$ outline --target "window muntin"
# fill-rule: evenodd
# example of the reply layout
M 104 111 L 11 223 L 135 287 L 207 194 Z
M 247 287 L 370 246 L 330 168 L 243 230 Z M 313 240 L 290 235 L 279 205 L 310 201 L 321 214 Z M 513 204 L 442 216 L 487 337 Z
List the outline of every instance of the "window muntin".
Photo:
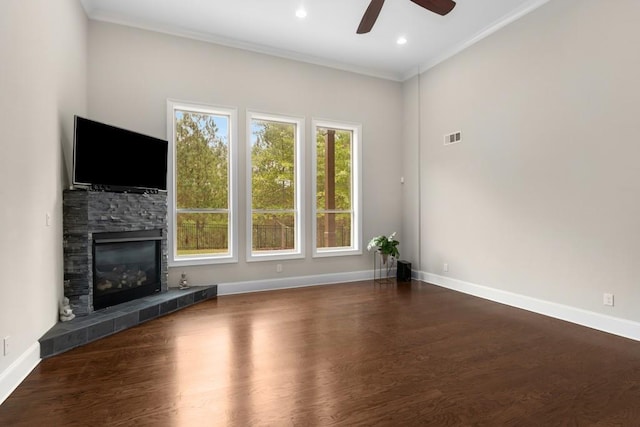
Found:
M 169 101 L 172 140 L 170 157 L 172 164 L 170 175 L 172 179 L 170 199 L 172 214 L 170 220 L 170 245 L 172 265 L 208 263 L 215 262 L 228 262 L 237 260 L 237 222 L 234 218 L 235 206 L 235 189 L 234 168 L 236 112 L 232 109 L 205 106 Z
M 304 123 L 303 119 L 254 113 L 248 113 L 249 154 L 248 181 L 250 185 L 248 204 L 250 208 L 248 220 L 249 224 L 248 243 L 248 261 L 284 258 L 294 258 L 303 256 L 303 224 L 301 191 L 302 187 L 302 139 Z
M 328 122 L 314 121 L 313 130 L 315 141 L 313 154 L 314 176 L 313 188 L 314 206 L 313 220 L 314 248 L 314 256 L 329 256 L 357 254 L 361 253 L 360 245 L 361 221 L 359 209 L 360 204 L 360 146 L 359 142 L 360 126 Z

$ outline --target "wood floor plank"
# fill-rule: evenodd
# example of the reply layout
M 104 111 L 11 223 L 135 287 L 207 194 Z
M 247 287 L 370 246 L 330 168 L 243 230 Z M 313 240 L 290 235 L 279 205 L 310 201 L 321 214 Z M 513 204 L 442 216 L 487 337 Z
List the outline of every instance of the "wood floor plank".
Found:
M 380 286 L 370 282 L 346 284 L 219 297 L 43 361 L 0 407 L 0 426 L 120 426 L 139 425 L 170 426 L 288 426 L 416 425 L 539 426 L 561 425 L 640 426 L 640 343 L 422 283 Z

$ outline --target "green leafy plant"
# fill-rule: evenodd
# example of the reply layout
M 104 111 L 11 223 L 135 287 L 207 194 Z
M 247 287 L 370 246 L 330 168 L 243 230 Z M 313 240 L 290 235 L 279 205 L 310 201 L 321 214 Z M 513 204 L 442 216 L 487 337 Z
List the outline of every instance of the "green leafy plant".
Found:
M 399 243 L 395 238 L 396 233 L 394 232 L 388 237 L 383 235 L 372 238 L 368 244 L 367 248 L 369 251 L 373 248 L 375 248 L 382 254 L 390 255 L 396 258 L 399 256 L 399 251 L 397 247 Z

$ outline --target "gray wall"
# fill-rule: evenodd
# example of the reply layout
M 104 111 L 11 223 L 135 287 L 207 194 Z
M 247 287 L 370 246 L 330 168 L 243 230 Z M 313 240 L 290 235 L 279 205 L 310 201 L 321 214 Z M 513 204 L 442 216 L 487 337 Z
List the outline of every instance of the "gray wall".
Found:
M 401 205 L 400 178 L 402 171 L 402 85 L 398 83 L 193 40 L 106 23 L 91 21 L 89 33 L 89 111 L 91 118 L 160 137 L 166 137 L 166 98 L 236 107 L 239 113 L 239 185 L 240 263 L 170 269 L 169 286 L 176 286 L 182 271 L 186 271 L 192 284 L 207 284 L 370 270 L 372 257 L 365 249 L 362 256 L 311 259 L 311 228 L 306 229 L 306 260 L 282 261 L 284 272 L 276 273 L 275 262 L 245 262 L 246 194 L 246 110 L 253 110 L 306 117 L 307 155 L 311 152 L 309 148 L 311 119 L 318 118 L 361 123 L 363 128 L 364 200 L 363 246 L 373 236 L 401 230 Z M 312 200 L 307 195 L 306 206 L 308 222 Z M 306 194 L 310 194 L 311 182 L 307 173 Z M 311 166 L 309 158 L 305 164 L 309 173 Z
M 0 4 L 0 143 L 0 304 L 0 338 L 11 335 L 11 353 L 5 357 L 0 354 L 0 380 L 7 368 L 30 349 L 38 356 L 37 341 L 57 320 L 58 302 L 62 295 L 62 188 L 67 185 L 67 160 L 72 150 L 73 114 L 86 112 L 87 19 L 77 0 L 61 0 L 53 2 L 46 0 L 3 0 Z M 46 225 L 46 213 L 51 215 L 50 227 Z M 0 400 L 5 391 L 0 381 Z
M 421 92 L 420 191 L 422 271 L 630 320 L 640 321 L 640 145 L 637 139 L 640 129 L 640 83 L 640 51 L 636 46 L 640 36 L 640 1 L 620 0 L 614 3 L 597 0 L 565 0 L 552 2 L 421 75 Z M 464 142 L 443 147 L 443 134 L 462 130 Z M 405 216 L 405 230 L 419 227 L 415 208 Z M 615 307 L 605 307 L 602 303 L 603 291 L 616 294 Z M 406 149 L 418 152 L 413 136 L 405 138 Z M 443 263 L 448 263 L 451 271 L 443 273 Z M 405 82 L 405 91 L 415 83 Z

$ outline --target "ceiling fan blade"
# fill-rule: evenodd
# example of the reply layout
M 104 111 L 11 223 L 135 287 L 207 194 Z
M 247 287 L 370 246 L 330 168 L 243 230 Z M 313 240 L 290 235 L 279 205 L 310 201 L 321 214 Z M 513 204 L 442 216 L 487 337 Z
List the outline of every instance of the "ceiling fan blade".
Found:
M 410 0 L 418 5 L 435 13 L 443 16 L 447 14 L 456 6 L 456 2 L 452 0 Z
M 366 10 L 361 21 L 359 26 L 357 30 L 357 34 L 362 34 L 370 32 L 377 19 L 385 0 L 372 0 Z

